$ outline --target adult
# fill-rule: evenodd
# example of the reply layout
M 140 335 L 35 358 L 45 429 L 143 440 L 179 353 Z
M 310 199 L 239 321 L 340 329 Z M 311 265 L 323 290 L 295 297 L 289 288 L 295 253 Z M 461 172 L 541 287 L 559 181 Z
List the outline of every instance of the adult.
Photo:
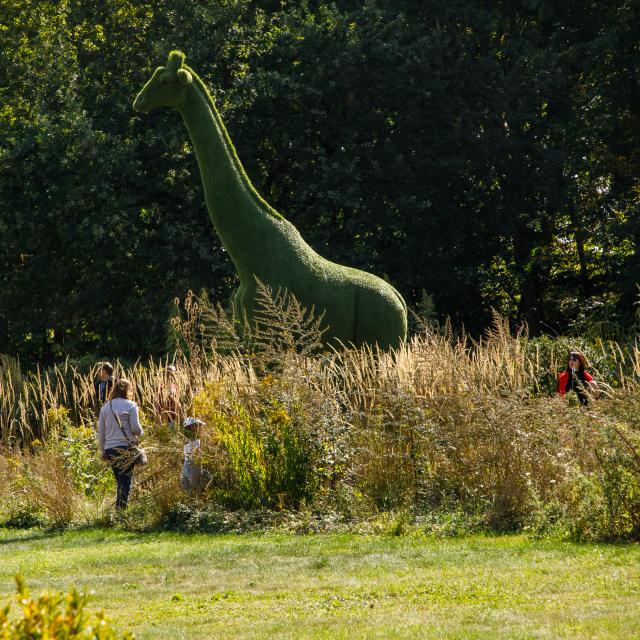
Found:
M 100 407 L 108 400 L 113 384 L 113 379 L 112 377 L 114 369 L 113 365 L 108 362 L 99 363 L 98 378 L 94 383 L 95 394 Z
M 102 459 L 110 463 L 117 485 L 116 508 L 122 510 L 127 507 L 136 461 L 136 452 L 137 438 L 143 435 L 143 430 L 140 425 L 138 406 L 133 400 L 133 385 L 128 379 L 119 379 L 114 382 L 109 401 L 104 404 L 99 414 L 98 439 Z
M 566 369 L 558 376 L 557 387 L 557 393 L 562 396 L 573 390 L 576 393 L 581 404 L 586 405 L 590 398 L 598 398 L 598 385 L 591 375 L 587 372 L 588 362 L 586 357 L 580 350 L 571 350 L 568 355 L 568 361 Z
M 173 429 L 178 423 L 181 411 L 179 399 L 179 394 L 177 380 L 177 368 L 173 365 L 168 365 L 165 370 L 165 375 L 161 377 L 156 400 L 156 409 L 159 419 L 162 424 L 167 424 L 170 429 Z

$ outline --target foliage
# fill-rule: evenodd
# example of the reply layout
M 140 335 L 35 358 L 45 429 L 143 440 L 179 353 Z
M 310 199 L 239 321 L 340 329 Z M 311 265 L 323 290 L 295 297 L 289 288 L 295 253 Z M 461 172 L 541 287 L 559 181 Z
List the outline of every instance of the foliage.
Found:
M 97 495 L 102 495 L 113 486 L 111 478 L 101 461 L 94 430 L 86 426 L 75 427 L 70 426 L 60 443 L 60 449 L 65 462 L 65 467 L 71 474 L 76 488 L 88 496 Z
M 0 610 L 0 637 L 4 640 L 29 640 L 37 638 L 43 640 L 116 640 L 120 638 L 133 640 L 134 636 L 126 632 L 122 635 L 116 633 L 110 626 L 105 617 L 104 612 L 99 612 L 91 616 L 86 613 L 85 609 L 88 599 L 87 595 L 80 592 L 74 587 L 63 598 L 61 594 L 45 594 L 35 599 L 31 596 L 23 578 L 19 574 L 16 576 L 17 592 L 16 600 L 21 609 L 22 616 L 15 620 L 9 616 L 10 604 Z
M 57 447 L 49 446 L 31 455 L 18 455 L 10 460 L 10 468 L 5 471 L 9 473 L 5 480 L 8 485 L 6 511 L 4 518 L 8 524 L 15 526 L 21 523 L 45 523 L 53 527 L 62 527 L 70 525 L 78 516 L 78 509 L 81 503 L 81 497 L 74 482 L 72 475 L 66 466 L 64 458 Z
M 321 350 L 323 333 L 327 330 L 323 326 L 323 315 L 316 316 L 313 309 L 307 309 L 293 296 L 281 291 L 274 292 L 258 279 L 256 286 L 256 324 L 251 326 L 223 308 L 220 304 L 212 304 L 205 291 L 197 296 L 190 290 L 183 303 L 176 299 L 174 306 L 174 314 L 170 320 L 171 349 L 193 363 L 207 359 L 212 353 L 223 354 L 256 354 L 267 371 L 276 367 L 290 354 L 296 352 L 302 355 L 310 355 Z
M 237 414 L 228 419 L 222 414 L 213 415 L 209 417 L 221 443 L 229 457 L 229 463 L 237 486 L 233 492 L 242 506 L 256 507 L 265 499 L 267 491 L 267 478 L 266 463 L 263 445 L 258 429 L 258 425 L 250 419 L 246 413 L 240 407 Z
M 412 2 L 255 2 L 248 0 L 212 3 L 106 0 L 47 2 L 5 0 L 1 9 L 0 56 L 9 63 L 0 70 L 0 351 L 19 355 L 28 366 L 90 353 L 132 357 L 160 353 L 165 343 L 165 323 L 175 297 L 206 289 L 213 299 L 227 299 L 235 285 L 232 266 L 208 221 L 196 164 L 181 127 L 163 113 L 144 123 L 130 111 L 132 99 L 148 74 L 147 61 L 162 60 L 175 45 L 184 49 L 214 95 L 242 160 L 258 191 L 295 224 L 314 249 L 333 260 L 389 277 L 412 305 L 420 302 L 426 290 L 439 314 L 477 335 L 490 323 L 492 306 L 513 321 L 527 321 L 531 333 L 585 331 L 604 339 L 633 331 L 637 325 L 639 119 L 637 33 L 638 5 L 620 0 L 596 7 L 589 1 L 485 4 L 476 0 Z
M 506 320 L 496 317 L 493 328 L 480 340 L 429 328 L 394 354 L 365 349 L 328 353 L 304 352 L 294 341 L 287 349 L 250 340 L 222 353 L 196 338 L 201 347 L 176 360 L 176 399 L 181 415 L 195 415 L 207 422 L 198 435 L 202 442 L 196 462 L 207 469 L 207 485 L 189 497 L 179 488 L 185 434 L 169 428 L 156 406 L 166 383 L 164 366 L 152 361 L 123 371 L 134 382 L 141 413 L 149 416 L 145 439 L 150 463 L 136 470 L 130 510 L 120 521 L 130 528 L 144 529 L 168 523 L 175 527 L 227 530 L 225 510 L 294 511 L 322 520 L 357 523 L 383 512 L 395 518 L 388 530 L 400 532 L 421 521 L 438 533 L 468 530 L 526 530 L 539 535 L 557 535 L 583 539 L 637 539 L 640 535 L 640 443 L 638 394 L 640 354 L 613 344 L 580 345 L 599 369 L 592 369 L 601 389 L 601 399 L 582 408 L 572 393 L 565 399 L 554 397 L 552 379 L 563 368 L 570 339 L 529 339 L 524 331 L 512 335 Z M 47 425 L 16 424 L 6 443 L 16 443 L 20 432 L 29 436 L 0 454 L 0 491 L 5 495 L 0 520 L 13 525 L 43 522 L 55 526 L 104 521 L 114 494 L 112 473 L 98 458 L 93 433 L 83 425 L 94 410 L 91 377 L 74 370 L 71 378 L 50 371 L 48 380 L 69 380 L 54 389 L 42 383 L 29 390 Z M 192 345 L 193 335 L 216 335 L 213 325 L 180 341 Z M 200 299 L 201 312 L 229 327 L 230 319 L 204 312 L 206 304 Z M 61 399 L 73 399 L 67 409 Z M 185 318 L 188 328 L 198 322 Z
M 274 508 L 298 508 L 303 502 L 313 498 L 322 478 L 322 458 L 320 454 L 323 443 L 318 433 L 311 435 L 305 408 L 298 403 L 284 402 L 278 399 L 274 389 L 277 384 L 272 379 L 268 384 L 271 388 L 267 397 L 259 398 L 257 404 L 257 415 L 252 415 L 236 401 L 225 410 L 198 414 L 206 417 L 211 434 L 211 442 L 206 443 L 201 458 L 214 472 L 214 482 L 221 490 L 221 498 L 226 505 L 247 508 L 267 507 Z

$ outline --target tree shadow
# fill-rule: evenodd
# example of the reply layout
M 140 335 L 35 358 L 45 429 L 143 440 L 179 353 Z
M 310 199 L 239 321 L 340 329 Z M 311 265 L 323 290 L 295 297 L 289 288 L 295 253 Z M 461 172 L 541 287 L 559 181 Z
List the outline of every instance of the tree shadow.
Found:
M 31 542 L 37 540 L 49 539 L 61 536 L 64 532 L 63 530 L 39 530 L 37 531 L 29 532 L 28 534 L 21 536 L 17 534 L 7 537 L 0 537 L 0 546 L 22 542 Z

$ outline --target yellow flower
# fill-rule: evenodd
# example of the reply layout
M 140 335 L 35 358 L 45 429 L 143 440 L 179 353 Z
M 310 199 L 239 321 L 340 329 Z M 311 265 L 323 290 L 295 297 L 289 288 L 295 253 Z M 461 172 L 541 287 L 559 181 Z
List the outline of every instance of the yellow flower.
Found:
M 285 424 L 289 423 L 291 419 L 287 412 L 284 408 L 279 408 L 275 410 L 270 414 L 270 419 L 273 423 L 278 424 Z

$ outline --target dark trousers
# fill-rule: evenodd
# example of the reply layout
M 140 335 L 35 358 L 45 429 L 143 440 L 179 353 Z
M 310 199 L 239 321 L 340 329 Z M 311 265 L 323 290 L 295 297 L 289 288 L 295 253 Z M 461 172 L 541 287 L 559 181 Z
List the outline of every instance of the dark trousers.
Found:
M 126 509 L 132 484 L 134 469 L 134 456 L 130 454 L 128 447 L 118 447 L 105 450 L 105 454 L 111 465 L 117 484 L 116 509 Z

